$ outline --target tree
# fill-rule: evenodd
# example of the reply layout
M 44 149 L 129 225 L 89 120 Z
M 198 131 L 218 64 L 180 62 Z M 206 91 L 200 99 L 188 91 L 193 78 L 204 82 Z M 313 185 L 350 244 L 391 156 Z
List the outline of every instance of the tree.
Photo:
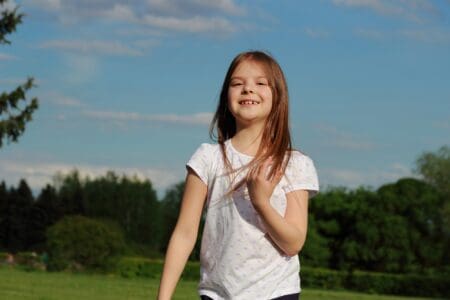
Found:
M 30 90 L 34 85 L 34 78 L 29 77 L 26 82 L 10 92 L 2 92 L 0 95 L 0 149 L 3 145 L 5 139 L 8 143 L 17 141 L 20 135 L 22 135 L 25 130 L 25 124 L 30 121 L 31 121 L 33 112 L 38 108 L 38 99 L 35 97 L 28 103 L 26 96 L 26 92 Z M 16 31 L 16 26 L 22 22 L 23 14 L 17 14 L 17 6 L 13 11 L 3 8 L 7 0 L 0 0 L 0 10 L 2 10 L 0 18 L 0 44 L 10 44 L 10 41 L 5 37 L 15 31 Z
M 159 238 L 159 226 L 160 222 L 159 211 L 159 204 L 155 190 L 149 180 L 141 180 L 136 177 L 129 178 L 125 176 L 120 177 L 110 170 L 105 176 L 98 177 L 93 180 L 85 179 L 82 187 L 85 206 L 85 215 L 89 217 L 98 218 L 106 218 L 114 220 L 123 228 L 127 241 L 131 241 L 141 245 L 146 245 L 153 249 L 158 248 Z
M 168 189 L 161 203 L 161 207 L 162 223 L 161 230 L 162 234 L 161 239 L 161 244 L 160 251 L 165 253 L 171 236 L 177 222 L 182 200 L 183 195 L 185 187 L 184 181 L 174 185 Z M 200 260 L 200 254 L 201 242 L 205 219 L 204 213 L 200 221 L 196 243 L 192 252 L 189 258 L 191 260 Z
M 22 179 L 17 188 L 11 188 L 8 192 L 7 196 L 3 205 L 3 216 L 0 224 L 3 247 L 9 251 L 15 253 L 19 251 L 27 250 L 29 245 L 28 233 L 30 212 L 34 199 L 31 191 L 26 181 Z
M 421 174 L 425 181 L 433 185 L 444 193 L 448 197 L 450 194 L 450 147 L 444 144 L 436 153 L 430 152 L 425 152 L 420 155 L 416 162 L 415 172 Z
M 421 174 L 425 181 L 436 187 L 442 194 L 443 192 L 444 202 L 440 208 L 440 212 L 443 224 L 444 234 L 447 238 L 447 244 L 445 247 L 447 250 L 445 260 L 448 264 L 450 260 L 450 239 L 448 238 L 450 235 L 450 146 L 444 145 L 434 153 L 432 152 L 425 152 L 420 155 L 416 162 L 415 172 Z

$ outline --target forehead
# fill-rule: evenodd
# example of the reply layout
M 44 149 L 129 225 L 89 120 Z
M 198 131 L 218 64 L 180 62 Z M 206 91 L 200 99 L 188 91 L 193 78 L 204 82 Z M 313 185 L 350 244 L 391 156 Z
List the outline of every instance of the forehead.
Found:
M 241 62 L 240 62 L 232 73 L 231 77 L 264 77 L 268 78 L 267 66 L 264 64 L 260 62 L 252 60 L 245 60 Z

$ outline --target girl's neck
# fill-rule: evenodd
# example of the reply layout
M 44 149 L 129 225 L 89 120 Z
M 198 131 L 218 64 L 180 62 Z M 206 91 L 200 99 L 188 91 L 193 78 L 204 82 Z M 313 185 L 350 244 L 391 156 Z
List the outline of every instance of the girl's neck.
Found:
M 238 128 L 236 133 L 231 139 L 232 144 L 235 149 L 240 152 L 247 155 L 251 156 L 255 156 L 258 151 L 260 144 L 262 136 L 263 128 L 262 126 L 252 126 L 248 127 L 244 127 Z

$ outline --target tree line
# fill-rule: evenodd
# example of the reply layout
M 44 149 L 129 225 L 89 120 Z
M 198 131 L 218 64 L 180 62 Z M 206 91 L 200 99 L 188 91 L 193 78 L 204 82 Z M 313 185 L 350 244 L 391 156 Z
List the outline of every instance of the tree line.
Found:
M 412 178 L 403 178 L 393 183 L 386 184 L 375 190 L 365 187 L 350 189 L 343 187 L 331 187 L 320 193 L 310 201 L 308 237 L 304 248 L 300 254 L 302 263 L 311 266 L 335 269 L 380 271 L 394 273 L 417 272 L 449 272 L 450 242 L 448 176 L 450 168 L 450 147 L 444 146 L 435 153 L 424 153 L 417 161 L 416 171 L 422 175 L 422 179 Z M 21 180 L 16 187 L 8 187 L 3 181 L 0 185 L 0 251 L 16 252 L 31 251 L 46 252 L 46 230 L 66 216 L 83 216 L 89 218 L 114 222 L 123 232 L 130 253 L 156 257 L 162 257 L 176 222 L 184 186 L 182 182 L 171 187 L 162 199 L 158 199 L 150 180 L 141 180 L 135 177 L 118 176 L 112 171 L 99 178 L 82 178 L 76 170 L 69 174 L 55 176 L 53 183 L 46 185 L 36 198 L 25 180 Z M 199 259 L 201 229 L 198 241 L 191 256 L 192 260 Z

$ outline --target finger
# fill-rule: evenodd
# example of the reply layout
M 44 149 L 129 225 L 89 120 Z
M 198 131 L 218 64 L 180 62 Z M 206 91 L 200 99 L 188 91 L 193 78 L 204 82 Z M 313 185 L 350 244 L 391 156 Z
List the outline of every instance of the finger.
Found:
M 273 167 L 273 160 L 270 158 L 269 158 L 262 164 L 261 169 L 260 175 L 266 180 L 271 180 L 271 176 L 270 176 L 272 165 Z
M 278 169 L 274 177 L 274 183 L 275 181 L 277 185 L 281 180 L 284 174 L 283 170 L 282 169 L 281 167 L 279 170 Z
M 254 180 L 258 175 L 259 171 L 259 167 L 255 165 L 251 167 L 247 175 L 247 180 Z

